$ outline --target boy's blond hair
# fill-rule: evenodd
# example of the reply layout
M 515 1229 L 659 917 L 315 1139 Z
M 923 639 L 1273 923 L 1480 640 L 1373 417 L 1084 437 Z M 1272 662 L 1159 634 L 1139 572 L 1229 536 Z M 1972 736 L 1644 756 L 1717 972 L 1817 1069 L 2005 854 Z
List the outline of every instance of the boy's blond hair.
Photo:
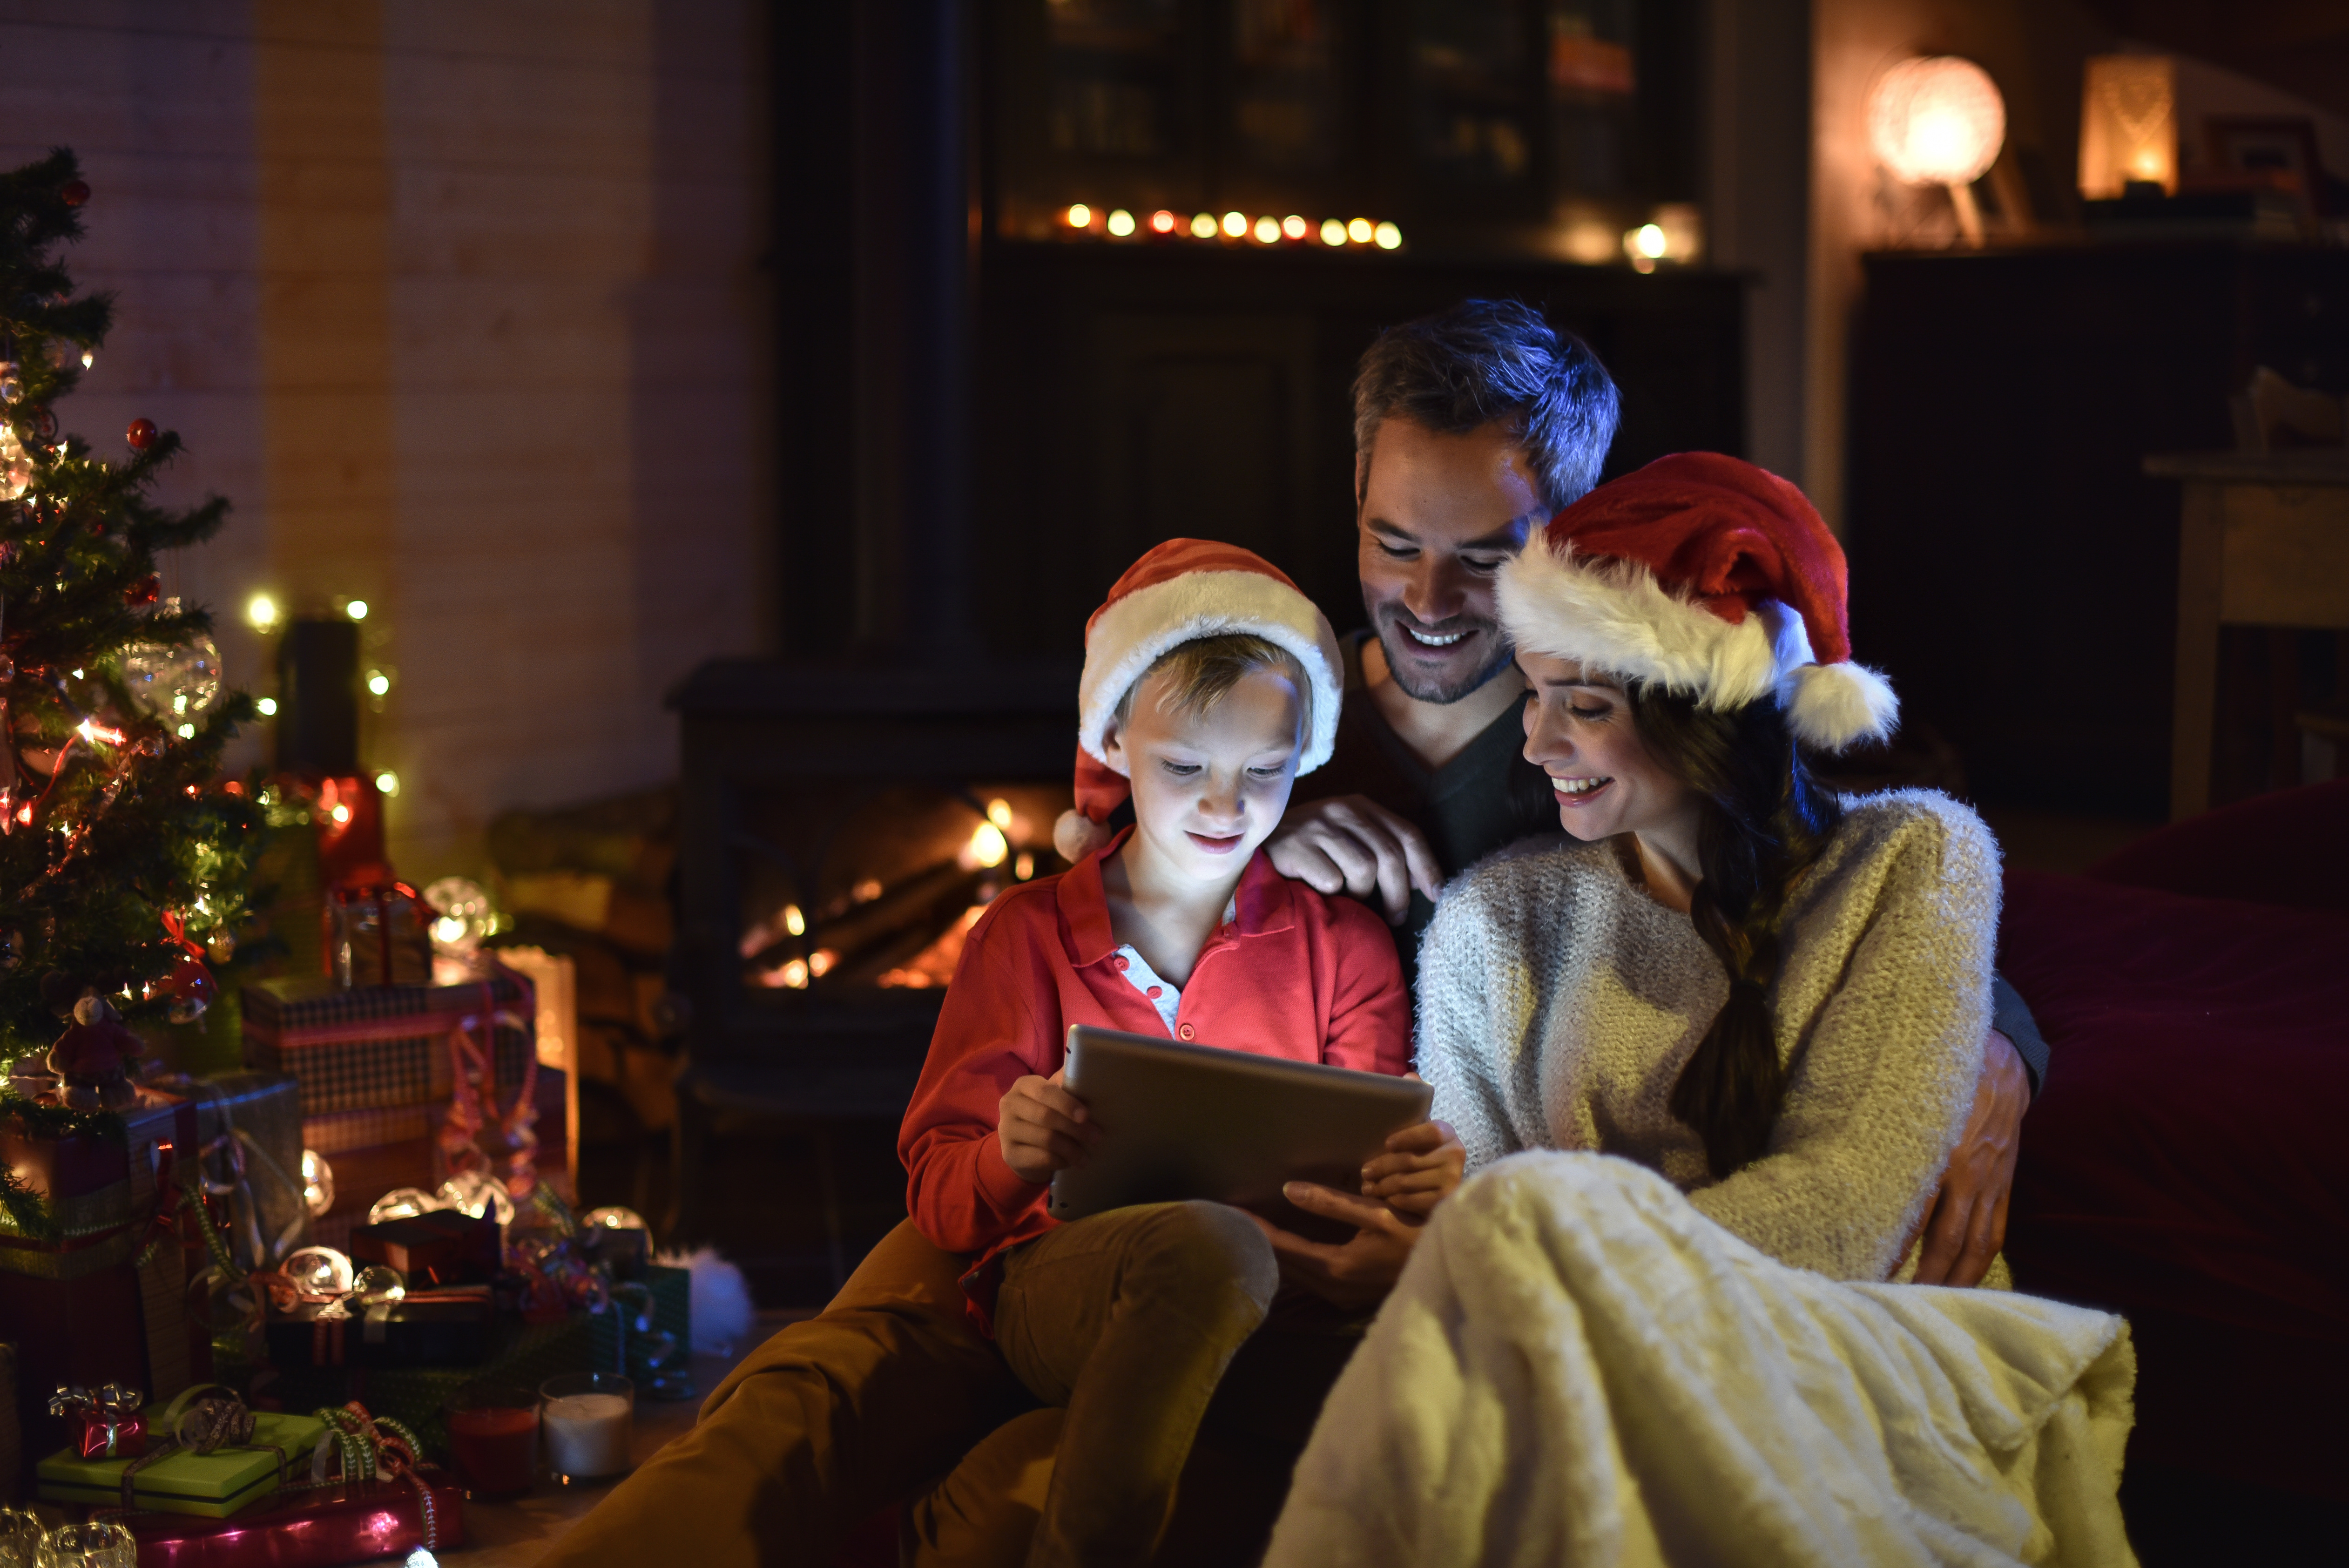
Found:
M 1253 671 L 1270 669 L 1290 680 L 1299 696 L 1299 735 L 1312 732 L 1313 688 L 1299 658 L 1268 639 L 1249 632 L 1216 634 L 1178 644 L 1154 660 L 1122 696 L 1112 712 L 1121 728 L 1129 722 L 1135 693 L 1143 683 L 1163 670 L 1173 677 L 1159 703 L 1161 711 L 1180 715 L 1198 715 L 1210 710 Z

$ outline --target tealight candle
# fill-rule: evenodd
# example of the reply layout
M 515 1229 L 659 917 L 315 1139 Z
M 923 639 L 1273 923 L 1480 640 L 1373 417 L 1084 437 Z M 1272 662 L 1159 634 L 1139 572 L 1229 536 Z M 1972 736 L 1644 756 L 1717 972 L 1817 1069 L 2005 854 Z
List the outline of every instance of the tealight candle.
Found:
M 543 1422 L 551 1471 L 565 1483 L 615 1476 L 629 1468 L 633 1421 L 634 1386 L 626 1379 L 608 1373 L 585 1373 L 556 1377 L 543 1385 Z

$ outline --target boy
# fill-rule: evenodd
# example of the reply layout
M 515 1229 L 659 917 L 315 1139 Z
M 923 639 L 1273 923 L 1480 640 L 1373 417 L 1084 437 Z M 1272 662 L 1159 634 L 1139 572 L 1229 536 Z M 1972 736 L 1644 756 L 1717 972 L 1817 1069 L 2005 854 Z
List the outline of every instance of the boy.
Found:
M 1270 1309 L 1280 1274 L 1265 1222 L 1213 1202 L 1144 1205 L 1061 1226 L 1043 1211 L 1052 1173 L 1082 1160 L 1101 1136 L 1060 1070 L 1066 1027 L 1080 1023 L 1361 1069 L 1401 1074 L 1409 1062 L 1409 1010 L 1391 936 L 1365 907 L 1282 878 L 1257 851 L 1284 811 L 1295 776 L 1329 758 L 1341 692 L 1338 643 L 1318 609 L 1260 557 L 1229 546 L 1180 539 L 1157 547 L 1129 570 L 1089 624 L 1081 709 L 1078 804 L 1056 836 L 1073 869 L 1004 893 L 971 931 L 900 1137 L 914 1223 L 939 1248 L 977 1256 L 964 1286 L 1010 1367 L 1032 1396 L 1068 1410 L 1030 1563 L 1143 1563 L 1156 1550 L 1198 1422 L 1227 1364 Z M 1363 1170 L 1364 1192 L 1421 1216 L 1457 1182 L 1462 1162 L 1448 1129 L 1432 1122 L 1400 1135 Z M 1135 826 L 1112 838 L 1100 825 L 1130 792 Z

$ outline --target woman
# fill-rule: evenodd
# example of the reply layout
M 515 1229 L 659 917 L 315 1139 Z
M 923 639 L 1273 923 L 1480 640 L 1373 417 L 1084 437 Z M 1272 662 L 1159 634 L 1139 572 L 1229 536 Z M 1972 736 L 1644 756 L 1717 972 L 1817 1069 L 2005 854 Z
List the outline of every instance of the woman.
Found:
M 2126 1552 L 2112 1501 L 2132 1366 L 2119 1320 L 2013 1296 L 1881 1286 L 1902 1272 L 1971 1100 L 1987 1016 L 1999 888 L 1996 846 L 1965 806 L 1925 791 L 1841 802 L 1812 778 L 1807 758 L 1889 732 L 1898 706 L 1882 678 L 1849 661 L 1842 552 L 1796 488 L 1733 458 L 1692 453 L 1661 461 L 1571 505 L 1504 571 L 1498 601 L 1529 683 L 1526 754 L 1550 774 L 1568 840 L 1488 861 L 1448 890 L 1422 950 L 1419 1065 L 1481 1177 L 1438 1211 L 1379 1324 L 1327 1405 L 1276 1540 L 1271 1562 L 1632 1561 L 1674 1546 L 1717 1561 L 2002 1561 L 2055 1532 L 2092 1562 Z

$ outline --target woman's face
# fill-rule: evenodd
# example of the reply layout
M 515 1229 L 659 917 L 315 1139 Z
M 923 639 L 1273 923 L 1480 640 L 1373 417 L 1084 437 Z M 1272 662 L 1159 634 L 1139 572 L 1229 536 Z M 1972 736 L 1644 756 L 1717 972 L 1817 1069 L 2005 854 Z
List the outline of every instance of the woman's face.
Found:
M 1696 808 L 1697 794 L 1651 757 L 1639 735 L 1628 701 L 1616 680 L 1574 661 L 1522 651 L 1516 659 L 1534 692 L 1523 710 L 1525 756 L 1549 774 L 1565 831 L 1579 839 L 1593 841 L 1622 833 L 1654 833 L 1683 825 Z

